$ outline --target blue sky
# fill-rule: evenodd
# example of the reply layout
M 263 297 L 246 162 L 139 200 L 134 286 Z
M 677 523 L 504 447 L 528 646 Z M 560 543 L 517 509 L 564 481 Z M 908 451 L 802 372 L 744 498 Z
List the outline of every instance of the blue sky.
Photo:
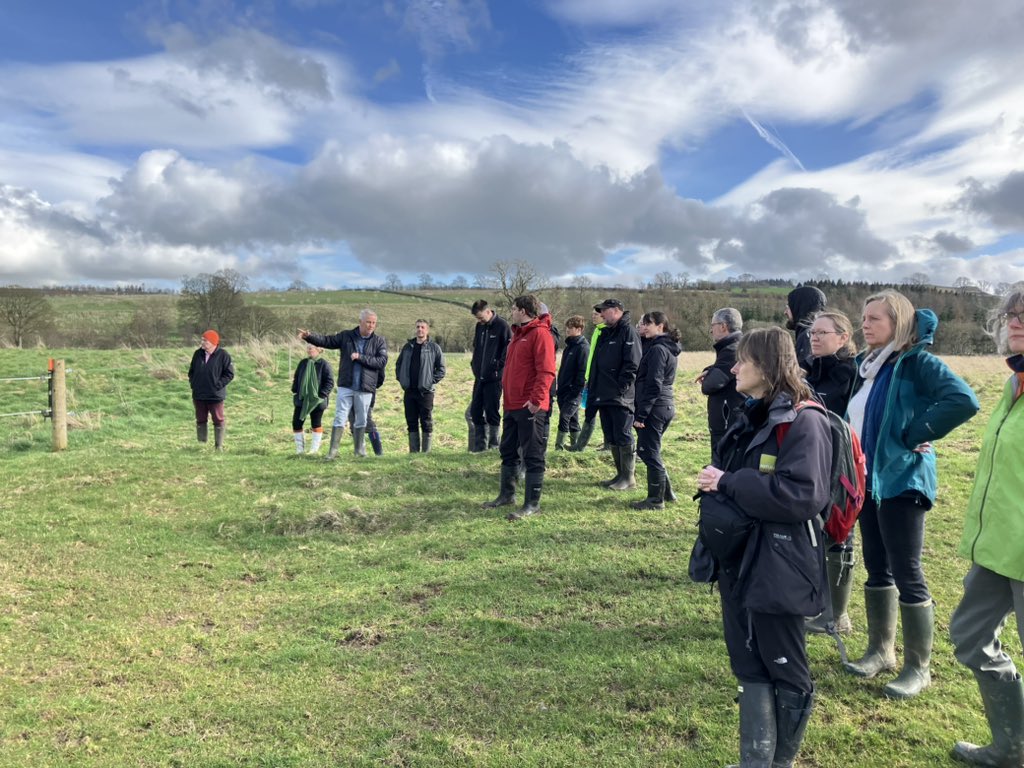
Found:
M 524 0 L 263 0 L 256 2 L 158 0 L 94 3 L 6 0 L 0 20 L 0 283 L 140 283 L 174 287 L 183 276 L 231 267 L 246 274 L 254 286 L 285 285 L 296 279 L 325 287 L 378 285 L 392 271 L 408 282 L 427 271 L 439 282 L 486 272 L 496 260 L 529 260 L 562 283 L 584 274 L 599 284 L 638 285 L 662 270 L 698 277 L 736 275 L 900 279 L 919 272 L 996 284 L 1024 279 L 1024 85 L 1020 80 L 1024 7 L 1016 0 L 893 2 L 889 0 Z

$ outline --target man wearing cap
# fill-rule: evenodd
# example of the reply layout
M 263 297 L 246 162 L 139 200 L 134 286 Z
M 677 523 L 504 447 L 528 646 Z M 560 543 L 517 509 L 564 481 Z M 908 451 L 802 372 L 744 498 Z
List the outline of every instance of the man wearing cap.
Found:
M 355 411 L 352 430 L 355 456 L 366 456 L 365 442 L 368 410 L 380 380 L 380 375 L 386 367 L 388 356 L 387 344 L 385 338 L 376 334 L 377 314 L 369 309 L 363 309 L 360 314 L 360 321 L 358 327 L 329 336 L 312 333 L 304 329 L 298 331 L 299 338 L 322 348 L 340 350 L 336 413 L 333 425 L 328 460 L 336 460 L 344 428 L 351 410 Z
M 593 357 L 590 381 L 588 385 L 588 406 L 597 406 L 605 441 L 610 445 L 616 467 L 616 477 L 601 484 L 613 490 L 625 490 L 635 487 L 635 459 L 632 428 L 635 396 L 635 381 L 642 354 L 640 339 L 621 301 L 611 298 L 598 305 L 605 325 L 597 341 Z
M 225 429 L 224 401 L 226 397 L 226 386 L 233 380 L 235 373 L 233 363 L 229 354 L 219 346 L 220 336 L 215 330 L 208 330 L 202 334 L 200 346 L 193 355 L 188 371 L 188 379 L 190 384 L 197 425 L 197 438 L 200 443 L 206 443 L 208 439 L 208 420 L 212 420 L 214 425 L 215 448 L 218 452 L 223 449 Z
M 500 423 L 500 409 L 502 390 L 502 376 L 505 364 L 506 351 L 511 339 L 511 331 L 508 323 L 494 312 L 485 300 L 478 300 L 472 305 L 471 312 L 477 320 L 471 361 L 474 383 L 469 415 L 474 427 L 471 452 L 480 452 L 490 448 L 497 448 Z
M 486 509 L 515 504 L 520 454 L 525 465 L 525 501 L 523 507 L 507 516 L 508 520 L 517 520 L 538 512 L 544 475 L 550 390 L 555 377 L 555 357 L 550 315 L 540 313 L 540 304 L 534 295 L 527 294 L 514 298 L 511 319 L 516 325 L 508 350 L 502 376 L 504 403 L 503 431 L 500 444 L 501 466 L 499 497 L 483 504 Z

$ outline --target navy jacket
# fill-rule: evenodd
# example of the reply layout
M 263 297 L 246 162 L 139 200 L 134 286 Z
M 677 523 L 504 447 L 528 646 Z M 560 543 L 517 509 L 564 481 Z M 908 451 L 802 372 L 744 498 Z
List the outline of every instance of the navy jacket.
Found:
M 352 389 L 354 366 L 357 361 L 363 369 L 359 391 L 373 393 L 383 380 L 382 375 L 388 360 L 387 344 L 385 338 L 374 333 L 367 338 L 365 347 L 358 361 L 351 360 L 351 354 L 358 351 L 357 340 L 361 335 L 358 327 L 329 336 L 309 333 L 305 336 L 305 340 L 322 348 L 340 350 L 337 386 Z
M 621 406 L 633 411 L 635 400 L 635 382 L 642 355 L 641 341 L 628 312 L 624 312 L 616 326 L 607 326 L 601 330 L 593 355 L 588 386 L 588 406 Z
M 567 337 L 557 377 L 556 397 L 560 400 L 575 400 L 581 396 L 586 382 L 586 368 L 590 347 L 589 342 L 583 335 L 575 337 Z
M 736 349 L 743 333 L 737 331 L 726 336 L 714 343 L 716 358 L 714 364 L 704 369 L 705 376 L 701 383 L 701 391 L 707 398 L 708 424 L 711 435 L 716 438 L 721 438 L 746 400 L 745 396 L 737 392 L 735 376 L 731 373 L 736 361 Z

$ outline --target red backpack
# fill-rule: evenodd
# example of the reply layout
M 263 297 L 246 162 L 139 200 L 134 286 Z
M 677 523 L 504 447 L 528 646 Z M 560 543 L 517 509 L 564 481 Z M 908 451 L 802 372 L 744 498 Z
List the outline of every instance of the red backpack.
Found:
M 855 524 L 864 502 L 866 490 L 866 460 L 858 437 L 843 418 L 814 401 L 805 401 L 794 407 L 798 413 L 803 407 L 813 407 L 823 412 L 828 419 L 832 438 L 831 491 L 830 508 L 823 513 L 824 522 L 823 529 L 835 542 L 842 543 L 846 541 Z M 790 421 L 776 427 L 777 440 L 780 446 L 791 425 Z

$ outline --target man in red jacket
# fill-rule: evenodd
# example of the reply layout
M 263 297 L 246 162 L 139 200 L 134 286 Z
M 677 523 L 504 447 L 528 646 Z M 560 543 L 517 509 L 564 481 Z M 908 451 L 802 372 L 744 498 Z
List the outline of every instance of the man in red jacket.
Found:
M 515 324 L 512 338 L 507 348 L 502 380 L 504 414 L 502 419 L 503 429 L 499 449 L 502 460 L 500 490 L 497 498 L 484 504 L 487 509 L 515 504 L 520 451 L 525 465 L 525 501 L 523 507 L 507 516 L 508 520 L 518 520 L 538 512 L 544 474 L 551 386 L 556 374 L 554 345 L 551 333 L 551 319 L 549 314 L 541 314 L 540 303 L 535 296 L 528 294 L 514 298 L 510 321 Z

